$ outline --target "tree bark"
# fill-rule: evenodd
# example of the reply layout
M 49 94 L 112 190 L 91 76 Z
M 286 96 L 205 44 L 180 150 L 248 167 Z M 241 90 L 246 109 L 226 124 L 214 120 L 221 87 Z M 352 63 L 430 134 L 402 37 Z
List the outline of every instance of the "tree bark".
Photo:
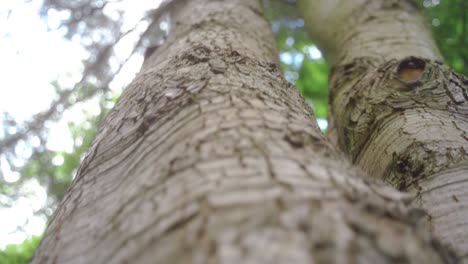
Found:
M 307 104 L 292 85 L 284 80 L 276 64 L 275 42 L 267 22 L 263 17 L 260 1 L 246 0 L 219 1 L 192 0 L 183 2 L 173 13 L 175 28 L 165 44 L 151 55 L 133 82 L 129 85 L 101 128 L 72 185 L 50 224 L 32 263 L 396 263 L 451 263 L 454 257 L 433 239 L 423 224 L 420 211 L 406 208 L 407 196 L 381 184 L 362 180 L 362 173 L 350 166 L 324 139 Z
M 323 51 L 325 57 L 332 67 L 330 79 L 330 95 L 332 122 L 332 137 L 336 137 L 339 146 L 350 155 L 352 160 L 371 175 L 382 178 L 401 190 L 408 190 L 416 195 L 412 203 L 427 210 L 429 214 L 428 219 L 435 234 L 445 243 L 450 244 L 468 263 L 468 80 L 463 76 L 454 72 L 442 63 L 442 59 L 416 3 L 409 0 L 322 0 L 313 2 L 304 0 L 300 4 L 309 30 Z

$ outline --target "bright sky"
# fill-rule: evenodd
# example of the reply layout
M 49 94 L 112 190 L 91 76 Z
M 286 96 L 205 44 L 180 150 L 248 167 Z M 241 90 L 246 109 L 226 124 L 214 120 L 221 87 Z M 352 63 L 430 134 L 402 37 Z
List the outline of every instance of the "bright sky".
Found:
M 63 41 L 59 32 L 47 32 L 46 27 L 37 14 L 39 3 L 36 1 L 26 4 L 19 1 L 0 1 L 0 72 L 2 72 L 2 84 L 0 88 L 0 112 L 7 111 L 20 121 L 29 119 L 31 115 L 45 109 L 51 103 L 53 88 L 48 82 L 62 77 L 62 82 L 75 80 L 82 66 L 80 61 L 86 54 L 79 46 L 72 43 Z M 0 208 L 0 218 L 3 222 L 0 226 L 0 247 L 4 247 L 6 244 L 22 242 L 29 235 L 40 234 L 44 228 L 45 220 L 38 217 L 33 217 L 34 211 L 39 209 L 46 203 L 46 193 L 39 185 L 37 181 L 29 181 L 22 191 L 30 193 L 29 197 L 20 198 L 13 208 Z M 16 181 L 19 177 L 9 169 L 6 160 L 2 158 L 1 166 L 5 181 Z M 18 224 L 27 222 L 23 233 L 17 231 Z M 71 73 L 66 77 L 59 74 Z M 9 10 L 13 11 L 8 14 Z
M 56 80 L 64 87 L 70 87 L 79 80 L 83 67 L 81 61 L 87 57 L 87 53 L 78 42 L 67 41 L 62 38 L 63 31 L 58 30 L 48 31 L 44 21 L 39 17 L 38 11 L 43 1 L 35 0 L 29 2 L 8 0 L 0 0 L 0 71 L 2 75 L 2 84 L 0 88 L 0 112 L 8 111 L 17 121 L 28 120 L 32 114 L 45 110 L 51 104 L 54 89 L 50 82 Z M 36 180 L 30 180 L 24 187 L 21 192 L 29 195 L 19 199 L 13 208 L 0 208 L 0 248 L 12 243 L 20 243 L 29 236 L 42 234 L 46 219 L 34 217 L 34 212 L 42 207 L 46 202 L 47 195 L 45 191 Z M 84 118 L 82 112 L 84 108 L 95 112 L 100 110 L 91 102 L 74 108 L 65 114 L 63 119 L 51 127 L 50 141 L 48 145 L 49 149 L 69 151 L 73 143 L 68 131 L 67 122 L 71 120 L 78 122 Z M 111 5 L 106 14 L 111 15 L 117 9 L 123 9 L 126 13 L 123 27 L 128 29 L 134 26 L 148 9 L 157 7 L 161 1 L 147 0 L 133 0 Z M 111 88 L 119 90 L 134 77 L 142 62 L 142 57 L 138 54 L 130 60 L 112 84 Z M 3 157 L 1 169 L 7 182 L 14 182 L 19 178 L 8 166 L 6 161 Z M 55 12 L 49 12 L 49 26 L 58 25 L 61 18 L 67 14 Z M 127 54 L 132 48 L 132 40 L 123 43 L 117 48 L 120 54 Z M 23 231 L 17 231 L 19 223 L 26 223 Z M 24 156 L 28 157 L 28 151 L 24 148 Z

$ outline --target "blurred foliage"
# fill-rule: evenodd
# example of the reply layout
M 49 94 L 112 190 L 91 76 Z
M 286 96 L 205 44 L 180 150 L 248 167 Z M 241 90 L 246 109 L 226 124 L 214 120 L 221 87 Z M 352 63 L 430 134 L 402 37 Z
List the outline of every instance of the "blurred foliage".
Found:
M 49 217 L 65 193 L 87 148 L 90 144 L 97 128 L 119 95 L 109 91 L 109 84 L 132 55 L 143 54 L 145 47 L 161 43 L 168 32 L 159 25 L 161 18 L 150 11 L 140 20 L 129 26 L 124 26 L 125 10 L 118 8 L 111 12 L 110 7 L 119 5 L 125 0 L 85 0 L 81 1 L 45 0 L 40 12 L 46 24 L 50 16 L 62 17 L 61 26 L 50 30 L 66 29 L 63 34 L 65 38 L 78 40 L 89 53 L 89 57 L 84 63 L 83 79 L 72 87 L 62 87 L 56 82 L 51 83 L 56 87 L 57 99 L 52 103 L 51 108 L 33 117 L 31 123 L 19 124 L 7 113 L 3 114 L 0 136 L 0 163 L 6 160 L 13 171 L 20 174 L 19 180 L 12 182 L 0 181 L 0 207 L 14 206 L 15 201 L 23 195 L 21 189 L 24 184 L 34 179 L 47 190 L 48 198 L 45 207 L 35 213 Z M 326 118 L 328 106 L 328 66 L 315 46 L 304 30 L 304 22 L 297 12 L 294 0 L 264 0 L 265 9 L 276 37 L 281 67 L 287 80 L 296 84 L 298 88 L 313 108 L 317 118 Z M 464 66 L 468 58 L 468 51 L 465 47 L 468 39 L 466 32 L 468 3 L 466 0 L 419 0 L 434 30 L 436 40 L 448 64 L 458 71 L 467 74 L 468 68 Z M 67 123 L 73 145 L 72 151 L 55 151 L 48 148 L 47 143 L 50 139 L 49 123 L 59 121 L 65 111 L 69 111 L 78 105 L 97 98 L 94 103 L 99 105 L 99 114 L 83 111 L 84 120 Z M 10 245 L 0 253 L 0 263 L 26 263 L 39 239 L 35 237 L 19 245 Z M 117 53 L 118 45 L 133 33 L 137 35 L 132 52 L 122 55 Z M 5 145 L 5 139 L 12 140 L 10 145 Z M 21 155 L 28 151 L 31 155 Z
M 296 84 L 299 90 L 310 104 L 314 110 L 316 118 L 326 118 L 328 107 L 328 66 L 321 56 L 320 51 L 316 48 L 306 32 L 304 28 L 304 21 L 299 14 L 294 1 L 276 1 L 264 1 L 266 14 L 272 24 L 272 28 L 275 34 L 281 66 L 287 80 Z
M 13 244 L 6 246 L 6 248 L 0 251 L 0 264 L 27 264 L 30 260 L 41 239 L 41 236 L 34 236 L 24 241 L 20 244 Z
M 52 204 L 55 204 L 62 199 L 80 162 L 81 156 L 85 153 L 94 137 L 97 128 L 105 115 L 110 110 L 101 105 L 101 113 L 96 116 L 85 112 L 82 114 L 87 116 L 86 121 L 79 123 L 69 122 L 68 127 L 73 143 L 73 148 L 70 152 L 60 151 L 54 151 L 44 148 L 34 153 L 27 163 L 22 167 L 20 171 L 23 179 L 36 177 L 41 185 L 46 187 L 48 195 L 52 200 Z
M 468 0 L 422 0 L 420 3 L 432 27 L 437 44 L 447 64 L 457 71 L 467 76 L 468 76 L 468 68 L 465 63 L 468 63 L 468 51 L 467 47 L 468 39 Z

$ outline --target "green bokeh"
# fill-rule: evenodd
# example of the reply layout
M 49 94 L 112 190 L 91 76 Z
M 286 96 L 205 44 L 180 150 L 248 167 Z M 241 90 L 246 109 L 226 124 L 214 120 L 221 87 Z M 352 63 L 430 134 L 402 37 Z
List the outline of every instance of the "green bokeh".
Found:
M 31 238 L 26 240 L 20 244 L 14 244 L 8 245 L 5 249 L 0 251 L 0 264 L 28 264 L 35 250 L 39 244 L 41 237 L 39 236 L 34 236 Z

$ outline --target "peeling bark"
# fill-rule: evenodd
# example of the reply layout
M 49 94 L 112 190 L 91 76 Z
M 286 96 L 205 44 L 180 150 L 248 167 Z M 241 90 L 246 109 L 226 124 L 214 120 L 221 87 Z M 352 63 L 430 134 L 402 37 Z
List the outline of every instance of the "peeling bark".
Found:
M 101 128 L 71 187 L 49 226 L 32 263 L 449 263 L 455 262 L 452 254 L 431 237 L 425 225 L 421 211 L 407 208 L 408 196 L 376 182 L 362 179 L 362 174 L 340 156 L 322 135 L 307 104 L 292 85 L 285 81 L 277 67 L 274 40 L 268 24 L 263 17 L 259 1 L 245 0 L 220 1 L 190 0 L 176 10 L 174 16 L 176 28 L 165 44 L 149 56 L 141 71 L 127 88 Z
M 428 211 L 430 225 L 437 237 L 451 246 L 468 262 L 468 79 L 445 66 L 422 16 L 413 1 L 406 0 L 378 1 L 348 0 L 327 1 L 315 1 L 313 8 L 308 0 L 301 2 L 310 30 L 324 50 L 326 58 L 331 62 L 330 95 L 333 134 L 341 148 L 350 155 L 351 159 L 370 175 L 382 178 L 400 190 L 412 192 L 416 196 L 411 203 Z M 328 10 L 328 13 L 315 16 L 318 10 Z

